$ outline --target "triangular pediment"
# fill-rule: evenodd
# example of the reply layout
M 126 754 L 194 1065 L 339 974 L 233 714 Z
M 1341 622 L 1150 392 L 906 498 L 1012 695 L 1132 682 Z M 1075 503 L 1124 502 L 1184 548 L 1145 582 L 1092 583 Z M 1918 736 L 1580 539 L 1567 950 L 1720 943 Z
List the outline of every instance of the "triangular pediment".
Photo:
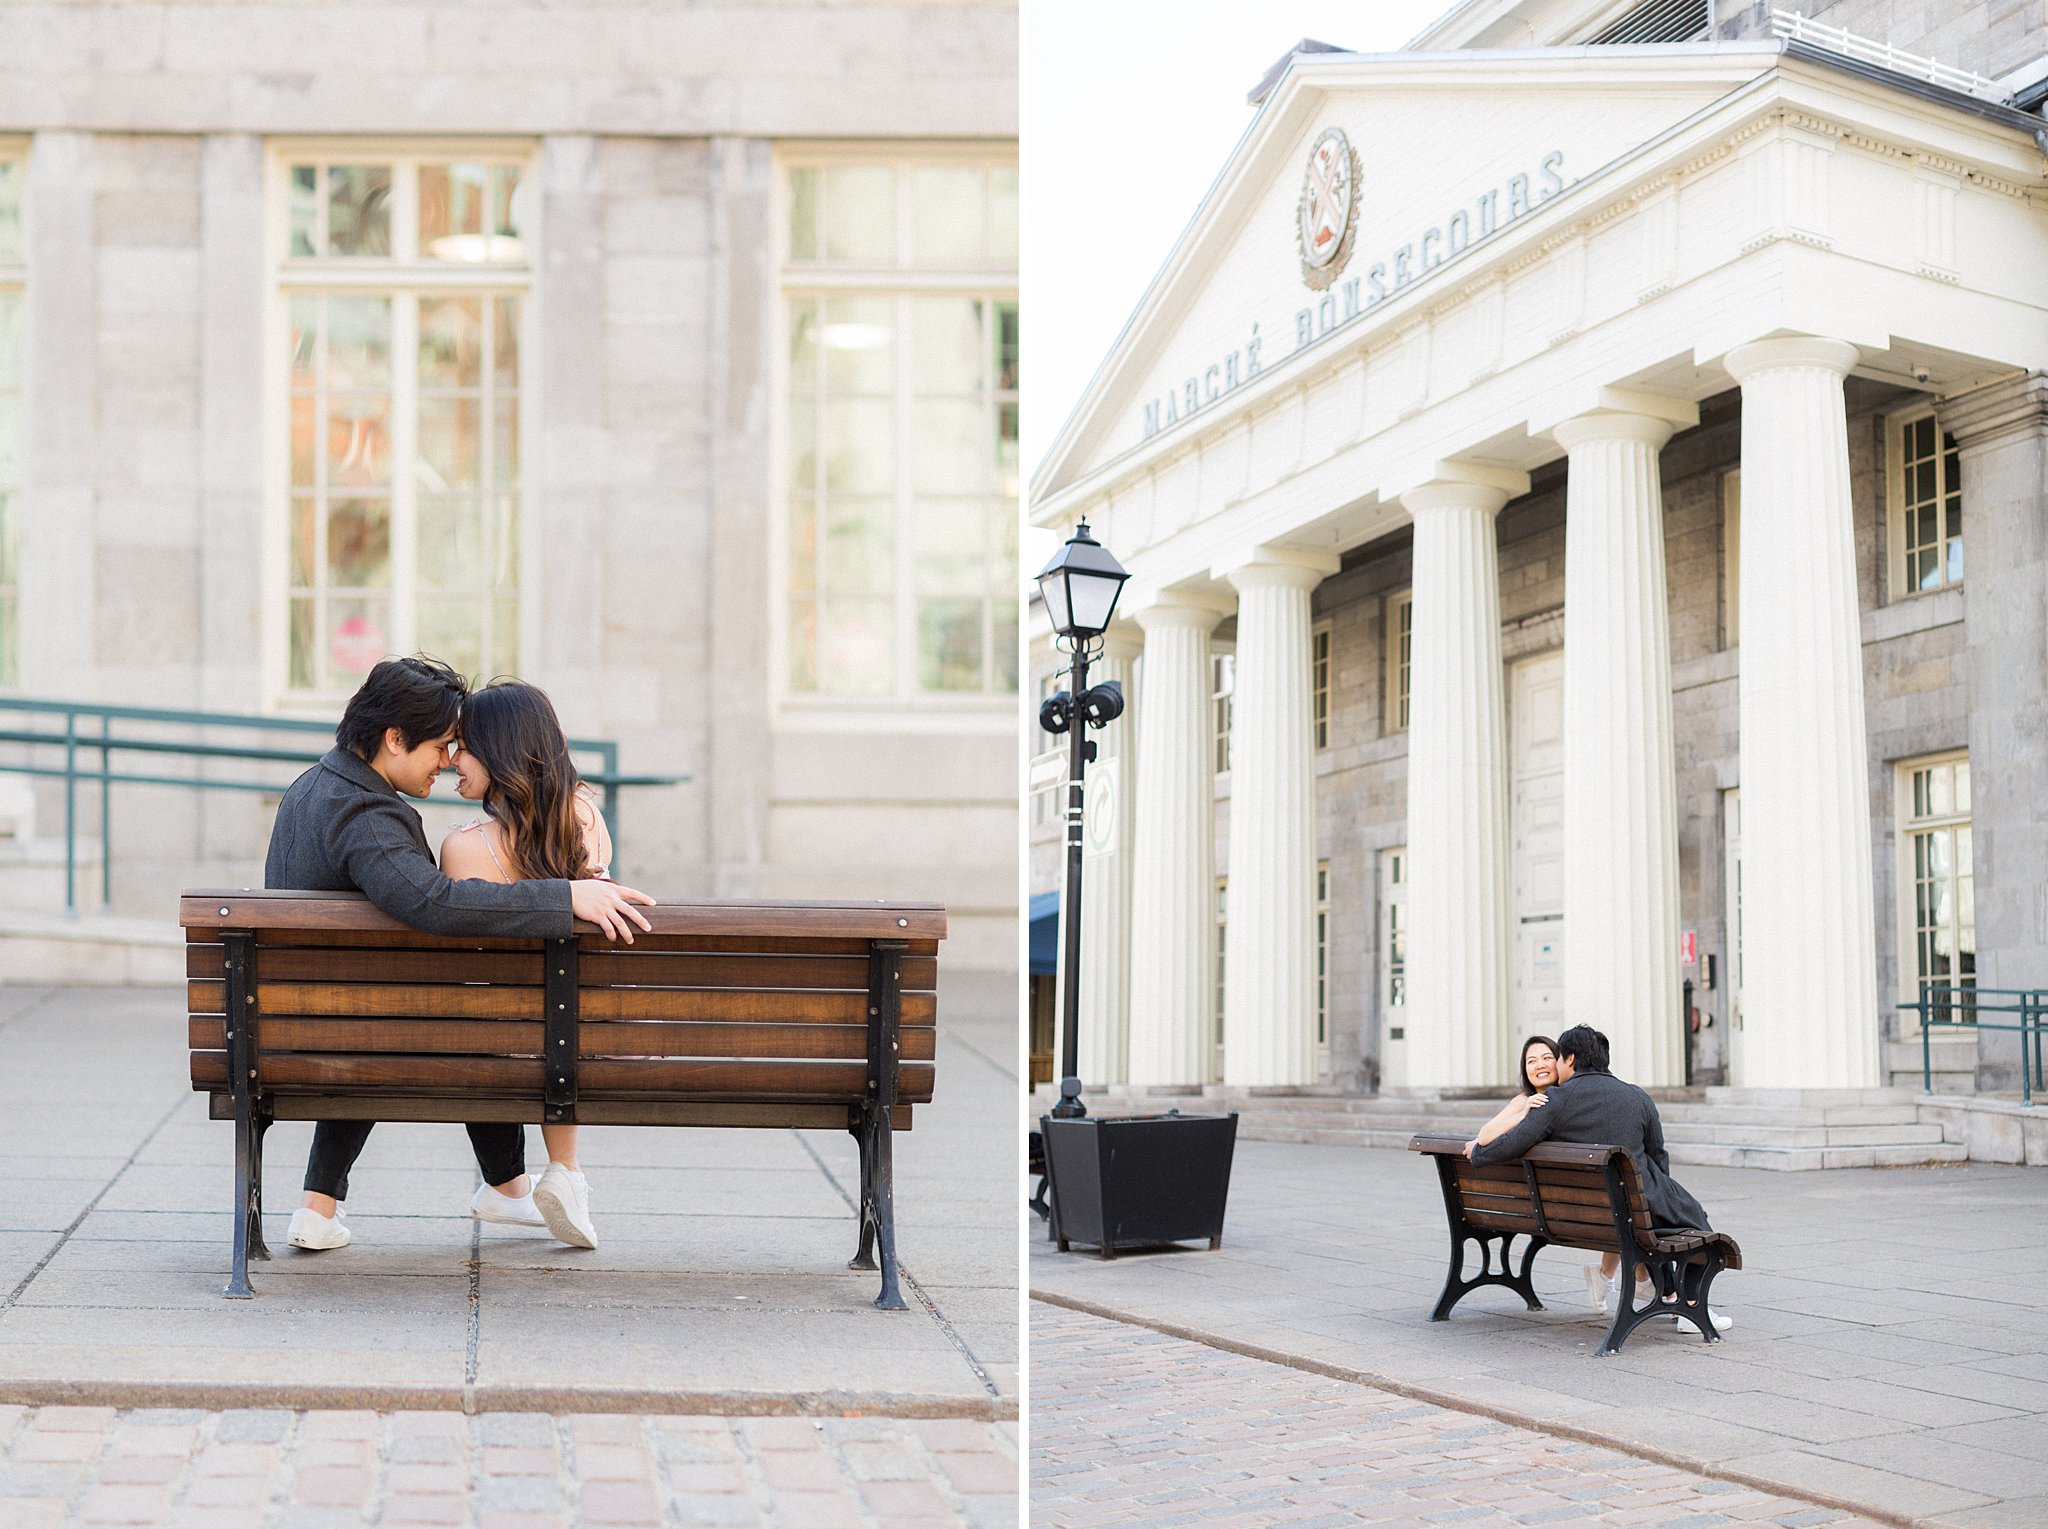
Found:
M 1427 288 L 1449 295 L 1472 256 L 1544 212 L 1545 204 L 1768 72 L 1781 56 L 1772 44 L 1429 54 L 1299 56 L 1247 134 L 1039 468 L 1032 497 L 1044 500 L 1170 432 L 1189 432 L 1228 408 L 1232 394 L 1296 354 Z M 1318 267 L 1306 259 L 1302 207 L 1317 146 L 1323 198 L 1307 221 L 1328 244 L 1333 210 L 1344 213 L 1338 253 Z M 1352 156 L 1355 181 L 1347 207 L 1332 199 L 1333 132 Z

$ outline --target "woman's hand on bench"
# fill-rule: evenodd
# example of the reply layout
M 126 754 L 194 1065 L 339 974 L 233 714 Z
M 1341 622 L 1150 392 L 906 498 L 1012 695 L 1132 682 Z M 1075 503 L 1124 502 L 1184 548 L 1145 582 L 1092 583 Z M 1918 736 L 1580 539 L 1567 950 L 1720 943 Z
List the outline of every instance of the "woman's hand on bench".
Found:
M 600 926 L 610 939 L 633 943 L 630 921 L 651 932 L 651 924 L 631 904 L 636 903 L 654 905 L 655 899 L 637 890 L 604 880 L 580 879 L 571 882 L 572 912 L 577 919 Z

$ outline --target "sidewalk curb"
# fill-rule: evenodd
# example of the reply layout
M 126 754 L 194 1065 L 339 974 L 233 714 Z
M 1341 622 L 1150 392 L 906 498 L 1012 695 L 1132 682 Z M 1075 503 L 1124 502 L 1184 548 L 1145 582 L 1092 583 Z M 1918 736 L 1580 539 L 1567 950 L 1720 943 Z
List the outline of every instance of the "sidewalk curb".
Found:
M 354 1384 L 275 1384 L 260 1382 L 184 1381 L 0 1380 L 0 1405 L 156 1408 L 336 1410 L 636 1414 L 715 1416 L 864 1416 L 907 1420 L 948 1419 L 981 1422 L 1018 1422 L 1021 1414 L 1015 1400 L 962 1398 L 911 1393 L 722 1391 L 661 1390 L 642 1387 Z
M 1568 1438 L 1655 1463 L 1772 1494 L 1856 1514 L 1876 1522 L 1908 1529 L 1945 1522 L 1942 1516 L 1910 1517 L 1873 1504 L 1817 1492 L 1670 1450 L 1660 1449 L 1573 1425 L 1534 1418 L 1526 1414 L 1365 1371 L 1247 1343 L 1035 1287 L 1028 1290 L 1029 1300 L 1160 1333 L 1169 1337 L 1350 1384 L 1363 1386 L 1552 1436 Z

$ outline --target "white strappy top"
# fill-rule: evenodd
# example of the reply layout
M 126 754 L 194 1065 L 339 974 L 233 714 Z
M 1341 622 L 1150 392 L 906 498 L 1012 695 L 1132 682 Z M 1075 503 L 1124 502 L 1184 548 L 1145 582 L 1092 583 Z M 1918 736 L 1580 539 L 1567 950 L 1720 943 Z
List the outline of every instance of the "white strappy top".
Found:
M 488 834 L 480 833 L 480 839 L 494 865 L 505 882 L 511 883 L 519 879 L 508 872 L 499 858 Z M 596 803 L 595 797 L 588 787 L 579 785 L 576 795 L 591 805 L 598 831 L 598 841 L 601 845 L 604 837 L 602 814 Z M 495 820 L 485 815 L 459 826 L 457 831 L 465 833 L 481 830 Z M 590 874 L 592 879 L 610 880 L 607 865 L 599 864 Z

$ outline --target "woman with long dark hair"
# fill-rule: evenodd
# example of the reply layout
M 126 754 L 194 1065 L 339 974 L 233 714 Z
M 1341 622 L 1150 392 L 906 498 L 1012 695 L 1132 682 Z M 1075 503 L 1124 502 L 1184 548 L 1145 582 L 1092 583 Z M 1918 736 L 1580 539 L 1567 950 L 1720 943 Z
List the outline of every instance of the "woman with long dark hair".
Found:
M 486 814 L 451 832 L 443 841 L 440 866 L 449 878 L 512 882 L 530 879 L 608 879 L 611 840 L 593 794 L 580 780 L 554 709 L 543 691 L 522 681 L 501 679 L 471 693 L 462 710 L 455 761 L 460 796 L 482 804 Z M 558 1241 L 595 1249 L 587 1182 L 578 1162 L 576 1125 L 542 1125 L 550 1165 L 532 1192 L 533 1205 Z
M 1481 1145 L 1490 1143 L 1514 1128 L 1534 1109 L 1543 1108 L 1547 1102 L 1547 1091 L 1558 1082 L 1556 1042 L 1547 1035 L 1531 1035 L 1522 1044 L 1518 1091 L 1477 1133 L 1477 1140 Z M 1597 1310 L 1604 1310 L 1605 1271 L 1588 1264 L 1585 1274 L 1589 1303 Z

